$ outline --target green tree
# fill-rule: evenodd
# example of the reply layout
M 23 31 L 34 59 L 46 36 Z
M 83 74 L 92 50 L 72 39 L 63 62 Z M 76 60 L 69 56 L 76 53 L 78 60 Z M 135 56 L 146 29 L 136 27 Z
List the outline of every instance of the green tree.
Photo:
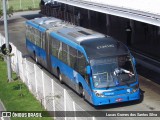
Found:
M 8 10 L 7 8 L 7 16 L 11 17 L 12 16 L 14 11 L 12 5 L 11 8 L 10 6 Z M 0 18 L 3 19 L 3 10 L 4 9 L 0 8 Z

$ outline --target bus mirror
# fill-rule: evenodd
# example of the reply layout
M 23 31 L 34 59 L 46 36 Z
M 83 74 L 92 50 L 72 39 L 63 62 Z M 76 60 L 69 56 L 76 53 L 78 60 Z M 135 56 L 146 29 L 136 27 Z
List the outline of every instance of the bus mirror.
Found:
M 91 74 L 91 69 L 89 65 L 86 67 L 86 72 L 87 74 Z
M 134 57 L 132 57 L 133 64 L 136 65 L 136 61 Z

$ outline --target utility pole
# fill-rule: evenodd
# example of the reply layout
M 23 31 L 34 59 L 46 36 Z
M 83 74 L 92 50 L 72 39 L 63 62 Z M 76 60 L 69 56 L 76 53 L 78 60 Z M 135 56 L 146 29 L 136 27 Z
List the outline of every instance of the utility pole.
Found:
M 6 0 L 3 0 L 3 10 L 4 22 L 5 36 L 6 44 L 7 52 L 8 54 L 9 49 L 9 45 L 8 34 L 8 30 L 7 19 L 7 15 L 6 4 Z M 8 80 L 10 83 L 12 79 L 11 72 L 11 60 L 9 55 L 7 55 L 7 70 L 8 76 Z

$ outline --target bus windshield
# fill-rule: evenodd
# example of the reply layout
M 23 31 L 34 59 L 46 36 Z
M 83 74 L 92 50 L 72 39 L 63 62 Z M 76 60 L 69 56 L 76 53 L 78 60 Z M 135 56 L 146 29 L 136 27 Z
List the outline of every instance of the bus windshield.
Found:
M 129 87 L 130 83 L 136 82 L 135 81 L 135 75 L 133 67 L 130 56 L 128 55 L 122 55 L 120 56 L 107 57 L 105 58 L 94 59 L 90 61 L 92 70 L 92 74 L 94 86 L 96 88 L 108 88 L 118 86 L 124 85 L 128 85 Z

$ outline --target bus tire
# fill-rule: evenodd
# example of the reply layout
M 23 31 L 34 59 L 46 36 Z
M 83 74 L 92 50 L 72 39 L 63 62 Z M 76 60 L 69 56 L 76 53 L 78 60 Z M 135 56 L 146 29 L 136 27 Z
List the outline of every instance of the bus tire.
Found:
M 63 83 L 62 75 L 59 69 L 57 69 L 58 77 L 59 80 L 62 85 Z

